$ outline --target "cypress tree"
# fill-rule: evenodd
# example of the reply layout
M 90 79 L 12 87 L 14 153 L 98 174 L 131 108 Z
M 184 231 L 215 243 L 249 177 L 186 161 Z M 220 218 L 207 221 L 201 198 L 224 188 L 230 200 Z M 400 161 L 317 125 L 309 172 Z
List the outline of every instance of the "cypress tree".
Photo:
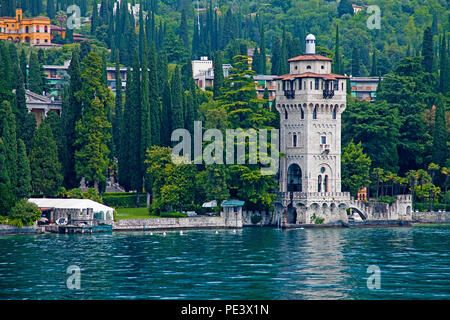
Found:
M 181 19 L 180 23 L 179 32 L 180 38 L 183 43 L 186 52 L 189 52 L 190 45 L 189 41 L 188 30 L 187 19 L 186 15 L 186 11 L 183 7 L 183 9 L 181 13 Z
M 142 71 L 141 94 L 142 98 L 141 103 L 141 150 L 140 149 L 141 156 L 140 158 L 141 162 L 141 166 L 140 171 L 144 176 L 145 170 L 145 163 L 144 163 L 146 151 L 151 147 L 152 141 L 152 127 L 150 105 L 150 94 L 149 75 L 147 59 L 148 59 L 146 41 L 145 41 L 143 50 Z M 151 72 L 155 73 L 153 69 Z
M 49 124 L 44 121 L 35 132 L 33 139 L 33 147 L 30 153 L 31 185 L 34 192 L 43 194 L 45 196 L 54 196 L 62 182 L 63 178 L 61 171 L 61 165 L 58 158 L 57 146 L 51 131 Z
M 30 164 L 27 156 L 24 142 L 19 138 L 17 146 L 17 160 L 18 158 L 17 167 L 18 171 L 17 172 L 17 179 L 16 194 L 17 198 L 29 198 L 31 191 L 31 175 Z
M 440 68 L 439 87 L 439 91 L 445 96 L 447 93 L 449 89 L 449 71 L 448 58 L 447 51 L 446 46 L 447 48 L 446 42 L 445 35 L 443 35 L 441 44 L 440 59 Z
M 130 113 L 131 126 L 129 129 L 129 142 L 126 148 L 128 149 L 129 165 L 130 166 L 129 171 L 130 186 L 131 190 L 141 191 L 142 187 L 141 160 L 141 126 L 139 125 L 141 122 L 141 107 L 140 100 L 141 102 L 140 87 L 140 68 L 137 49 L 134 51 L 134 57 L 131 88 L 129 93 L 127 92 L 126 100 L 128 104 L 125 109 L 125 113 Z
M 54 0 L 47 0 L 47 10 L 46 10 L 48 15 L 50 19 L 52 19 L 54 18 L 56 13 L 55 4 Z
M 10 102 L 5 100 L 0 105 L 0 136 L 3 142 L 5 149 L 5 167 L 12 187 L 15 187 L 17 183 L 17 148 L 16 125 L 16 119 L 14 114 L 12 110 Z
M 15 112 L 16 110 L 17 130 L 17 135 L 23 139 L 24 129 L 25 118 L 28 112 L 26 104 L 25 90 L 23 78 L 23 74 L 18 65 L 17 65 L 15 73 L 17 77 L 15 86 L 16 92 L 15 91 L 16 97 L 16 105 Z
M 12 89 L 11 72 L 11 67 L 10 54 L 7 46 L 5 41 L 0 41 L 0 103 L 5 100 L 12 101 L 13 99 Z
M 352 76 L 356 77 L 360 76 L 360 60 L 359 51 L 357 47 L 356 46 L 353 48 L 352 55 L 352 65 L 351 63 L 352 71 L 351 69 Z
M 100 23 L 99 22 L 98 10 L 96 1 L 93 1 L 93 5 L 91 21 L 91 35 L 94 35 L 97 27 L 98 27 Z
M 120 151 L 120 146 L 121 126 L 123 118 L 123 110 L 122 103 L 123 105 L 122 90 L 122 85 L 120 69 L 119 60 L 119 54 L 117 49 L 116 52 L 116 58 L 115 73 L 116 85 L 115 108 L 115 113 L 113 123 L 113 136 L 115 147 L 115 152 L 119 159 Z
M 342 73 L 341 66 L 340 44 L 339 41 L 339 28 L 337 24 L 336 28 L 335 45 L 335 58 L 333 68 L 334 66 L 334 73 L 336 74 L 340 74 Z
M 444 98 L 440 93 L 436 99 L 435 120 L 433 136 L 432 162 L 437 164 L 444 167 L 447 160 L 447 147 L 446 143 L 447 139 L 447 131 L 445 115 L 445 109 Z
M 219 98 L 221 94 L 221 90 L 224 84 L 223 66 L 222 61 L 222 55 L 221 51 L 217 51 L 215 55 L 213 65 L 214 63 L 214 78 L 213 89 L 214 99 L 218 99 Z
M 179 128 L 184 128 L 183 105 L 183 96 L 181 82 L 181 75 L 179 66 L 177 66 L 174 73 L 172 77 L 171 86 L 172 103 L 171 118 L 172 130 Z
M 171 91 L 168 76 L 168 67 L 167 58 L 164 53 L 160 53 L 159 58 L 160 73 L 161 77 L 160 82 L 161 93 L 160 91 L 161 99 L 161 146 L 169 146 L 170 142 L 172 129 L 171 128 L 171 108 L 172 102 Z
M 260 31 L 260 53 L 259 51 L 260 57 L 260 73 L 262 74 L 266 74 L 267 72 L 267 60 L 266 53 L 265 34 L 265 28 L 263 24 L 261 24 Z
M 20 66 L 22 74 L 23 77 L 22 78 L 26 89 L 27 87 L 27 59 L 24 48 L 21 50 L 20 59 Z
M 8 214 L 10 210 L 13 206 L 16 200 L 12 191 L 11 183 L 9 178 L 7 162 L 6 155 L 6 149 L 5 145 L 1 136 L 0 137 L 0 215 L 4 216 Z
M 423 35 L 422 52 L 423 59 L 422 63 L 423 67 L 426 72 L 432 72 L 433 66 L 434 53 L 433 52 L 433 35 L 430 27 L 427 27 L 424 31 Z
M 143 14 L 143 10 L 142 6 L 140 6 L 139 15 L 139 36 L 138 40 L 139 50 L 139 58 L 142 65 L 144 57 L 144 55 L 143 57 L 144 47 L 144 40 L 145 36 L 144 25 Z
M 280 62 L 280 74 L 287 74 L 289 70 L 288 69 L 288 37 L 284 25 L 283 27 L 283 33 L 281 49 Z
M 38 94 L 42 94 L 44 90 L 44 86 L 42 80 L 41 67 L 39 62 L 37 53 L 35 52 L 31 52 L 30 58 L 29 69 L 29 82 L 28 86 L 29 90 L 33 92 Z
M 271 61 L 272 62 L 271 73 L 273 75 L 281 75 L 280 66 L 281 68 L 281 41 L 279 37 L 275 36 Z
M 375 49 L 372 55 L 371 71 L 370 75 L 372 76 L 376 76 L 378 75 L 377 66 L 376 54 L 376 50 Z
M 75 153 L 77 149 L 75 142 L 76 138 L 75 125 L 81 119 L 82 109 L 82 102 L 77 94 L 82 88 L 82 83 L 80 65 L 78 55 L 78 53 L 75 49 L 72 53 L 72 57 L 68 71 L 70 78 L 68 89 L 63 96 L 62 115 L 62 124 L 64 132 L 64 150 L 62 160 L 64 171 L 64 184 L 67 189 L 77 188 L 80 180 L 77 177 L 75 170 Z
M 433 35 L 437 35 L 439 31 L 438 30 L 438 23 L 437 16 L 435 12 L 433 12 L 432 26 L 431 27 L 432 33 Z
M 129 178 L 130 172 L 130 159 L 128 155 L 129 151 L 128 152 L 129 146 L 130 132 L 132 124 L 132 120 L 131 97 L 133 89 L 133 80 L 130 68 L 129 66 L 127 69 L 127 79 L 126 94 L 125 105 L 123 114 L 122 121 L 120 128 L 120 151 L 118 160 L 119 174 L 119 182 L 121 186 L 125 188 L 125 190 L 129 191 L 131 187 Z
M 252 70 L 255 71 L 256 74 L 260 74 L 260 55 L 257 47 L 255 47 L 254 50 L 253 58 L 252 63 Z
M 155 44 L 153 42 L 150 50 L 149 61 L 150 74 L 149 83 L 150 92 L 149 90 L 150 115 L 151 127 L 151 145 L 161 145 L 161 108 L 158 89 L 159 86 L 158 81 L 158 68 L 157 61 Z M 193 68 L 189 67 L 191 71 L 192 75 L 192 69 Z M 145 154 L 142 155 L 145 157 Z
M 101 57 L 95 52 L 91 52 L 82 62 L 82 70 L 81 75 L 82 85 L 82 89 L 76 94 L 80 99 L 83 108 L 81 119 L 77 121 L 75 129 L 76 137 L 75 168 L 78 178 L 84 177 L 88 186 L 91 186 L 101 191 L 101 186 L 105 185 L 106 173 L 109 162 L 109 155 L 110 151 L 109 147 L 111 138 L 111 125 L 108 117 L 109 111 L 113 103 L 113 98 L 111 92 L 102 81 L 103 67 L 103 62 Z

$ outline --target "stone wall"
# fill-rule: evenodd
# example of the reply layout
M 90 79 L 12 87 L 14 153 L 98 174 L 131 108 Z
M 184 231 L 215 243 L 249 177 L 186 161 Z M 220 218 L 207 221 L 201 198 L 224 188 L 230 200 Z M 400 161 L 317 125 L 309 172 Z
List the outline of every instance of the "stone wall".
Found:
M 221 213 L 221 216 L 217 216 L 211 217 L 207 216 L 203 216 L 180 218 L 167 218 L 145 219 L 124 219 L 113 223 L 113 231 L 151 230 L 162 229 L 178 229 L 201 228 L 243 228 L 242 214 L 237 217 Z
M 413 212 L 412 217 L 413 221 L 429 223 L 450 223 L 450 212 Z
M 276 225 L 276 215 L 271 211 L 243 211 L 243 216 L 242 218 L 243 222 L 243 226 L 272 226 Z
M 25 226 L 21 228 L 14 226 L 6 224 L 0 224 L 0 235 L 11 234 L 17 234 L 21 233 L 26 234 L 35 234 L 44 232 L 42 227 L 30 226 Z

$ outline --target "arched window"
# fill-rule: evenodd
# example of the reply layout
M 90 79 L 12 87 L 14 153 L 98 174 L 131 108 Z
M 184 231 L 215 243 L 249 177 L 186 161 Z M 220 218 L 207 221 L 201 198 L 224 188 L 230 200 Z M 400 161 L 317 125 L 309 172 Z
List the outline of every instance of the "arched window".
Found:
M 293 147 L 297 147 L 297 135 L 295 132 L 293 135 Z
M 336 109 L 338 108 L 334 107 L 332 115 L 332 119 L 336 119 Z
M 318 177 L 318 192 L 323 192 L 321 191 L 322 189 L 322 177 L 320 174 Z
M 309 65 L 305 68 L 309 70 L 311 69 L 311 66 Z
M 47 33 L 48 32 L 48 28 L 46 24 L 44 27 L 44 32 Z
M 316 106 L 313 111 L 313 119 L 317 119 L 317 106 Z
M 287 121 L 288 117 L 288 114 L 287 109 L 284 109 L 285 114 L 285 118 Z
M 328 175 L 325 175 L 324 182 L 323 181 L 324 188 L 324 192 L 328 192 Z
M 300 108 L 301 114 L 301 119 L 304 119 L 304 113 L 303 108 Z
M 288 169 L 287 180 L 287 191 L 292 192 L 290 191 L 297 192 L 301 192 L 302 190 L 302 172 L 300 168 L 297 164 L 291 164 Z

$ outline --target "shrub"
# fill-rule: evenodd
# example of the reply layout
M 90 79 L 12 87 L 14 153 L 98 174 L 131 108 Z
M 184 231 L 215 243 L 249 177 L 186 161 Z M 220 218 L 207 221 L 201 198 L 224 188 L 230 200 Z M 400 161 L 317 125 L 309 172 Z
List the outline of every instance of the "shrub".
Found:
M 19 220 L 25 225 L 32 225 L 35 221 L 39 219 L 41 213 L 38 208 L 34 203 L 29 202 L 25 199 L 20 199 L 11 210 L 8 217 L 10 221 L 13 220 Z
M 177 212 L 170 212 L 172 213 L 165 212 L 161 212 L 160 217 L 169 218 L 180 218 L 187 217 L 187 215 L 183 213 Z
M 104 194 L 102 199 L 104 204 L 111 207 L 118 208 L 136 208 L 136 201 L 137 193 L 116 193 L 118 194 L 111 193 L 105 194 Z M 141 193 L 139 201 L 139 207 L 146 207 L 146 195 Z

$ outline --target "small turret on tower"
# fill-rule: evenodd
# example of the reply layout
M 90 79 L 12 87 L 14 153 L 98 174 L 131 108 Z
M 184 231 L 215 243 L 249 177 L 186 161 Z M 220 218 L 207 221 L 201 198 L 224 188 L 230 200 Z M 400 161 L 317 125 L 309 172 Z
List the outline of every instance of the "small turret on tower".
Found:
M 305 48 L 306 46 L 305 54 L 315 54 L 315 43 L 316 39 L 314 35 L 312 34 L 308 34 L 305 40 Z

